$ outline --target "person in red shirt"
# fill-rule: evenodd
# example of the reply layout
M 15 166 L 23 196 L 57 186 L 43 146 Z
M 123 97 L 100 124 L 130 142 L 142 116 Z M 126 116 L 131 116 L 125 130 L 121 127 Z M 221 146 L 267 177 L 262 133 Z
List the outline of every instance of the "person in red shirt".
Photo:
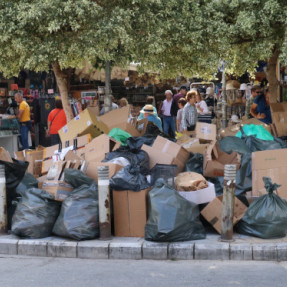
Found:
M 48 116 L 48 118 L 47 125 L 48 123 L 47 135 L 50 135 L 51 139 L 51 145 L 55 145 L 60 143 L 60 138 L 58 132 L 61 128 L 67 124 L 67 121 L 65 113 L 63 109 L 62 103 L 63 102 L 59 99 L 55 101 L 55 106 L 56 108 L 51 111 Z

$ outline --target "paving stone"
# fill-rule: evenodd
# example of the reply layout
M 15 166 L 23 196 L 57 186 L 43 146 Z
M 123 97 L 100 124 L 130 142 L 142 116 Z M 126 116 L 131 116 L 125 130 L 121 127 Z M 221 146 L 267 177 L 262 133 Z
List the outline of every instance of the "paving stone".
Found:
M 215 243 L 211 244 L 199 243 L 195 242 L 194 255 L 194 259 L 199 260 L 229 260 L 229 243 Z
M 244 244 L 230 244 L 230 260 L 252 260 L 252 248 L 251 244 L 246 244 L 242 243 Z
M 78 252 L 78 258 L 82 258 L 99 259 L 108 259 L 109 257 L 109 247 L 110 241 L 92 240 L 88 240 L 90 241 L 83 241 L 78 243 L 78 248 L 77 246 Z
M 282 242 L 284 243 L 278 243 L 276 244 L 277 254 L 277 260 L 280 261 L 287 261 L 287 242 Z
M 12 235 L 3 235 L 1 236 L 0 237 L 0 254 L 16 255 L 18 252 L 18 243 L 19 239 L 16 237 Z
M 151 259 L 164 260 L 168 258 L 168 244 L 166 243 L 160 243 L 154 242 L 144 241 L 143 246 L 143 259 Z
M 194 259 L 194 242 L 181 242 L 179 243 L 170 243 L 168 247 L 168 257 L 169 259 L 186 260 L 190 260 Z
M 40 240 L 19 240 L 18 245 L 18 255 L 35 256 L 39 256 L 46 257 L 47 255 L 47 247 L 48 241 Z
M 59 257 L 76 258 L 77 256 L 77 242 L 69 241 L 55 240 L 51 240 L 53 241 L 49 241 L 47 247 L 47 256 L 52 257 Z
M 112 259 L 135 259 L 137 260 L 142 259 L 142 241 L 136 241 L 126 242 L 122 241 L 114 242 L 112 241 L 109 245 L 109 258 Z
M 267 243 L 265 244 L 259 244 L 253 245 L 253 260 L 257 260 L 272 261 L 278 261 L 276 244 L 271 243 Z

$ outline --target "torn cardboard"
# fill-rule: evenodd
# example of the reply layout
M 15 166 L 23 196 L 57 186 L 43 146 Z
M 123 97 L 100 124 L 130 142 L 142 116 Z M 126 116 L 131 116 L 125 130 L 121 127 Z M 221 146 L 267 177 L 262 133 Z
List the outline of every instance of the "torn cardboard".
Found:
M 11 156 L 9 152 L 2 147 L 0 147 L 0 160 L 7 162 L 13 163 L 11 162 L 13 162 Z
M 275 193 L 286 200 L 287 198 L 287 149 L 277 149 L 279 150 L 252 152 L 252 196 L 260 196 L 266 194 L 266 190 L 264 186 L 263 177 L 270 177 L 273 183 L 281 185 Z
M 219 196 L 214 199 L 201 211 L 201 215 L 210 223 L 219 234 L 221 234 L 221 227 L 222 213 L 223 203 L 222 205 L 223 196 Z M 234 210 L 233 225 L 235 225 L 244 215 L 247 209 L 247 205 L 246 207 L 240 200 L 235 197 L 234 200 Z
M 202 143 L 202 141 L 196 138 L 189 138 L 189 140 L 184 142 L 184 143 L 180 145 L 188 151 L 193 153 L 197 153 L 204 154 L 206 148 L 210 145 L 206 143 Z
M 283 102 L 281 103 L 271 103 L 270 106 L 272 118 L 272 122 L 274 125 L 276 129 L 277 135 L 278 137 L 287 136 L 287 102 Z
M 213 177 L 224 176 L 224 165 L 229 164 L 234 164 L 236 165 L 236 169 L 238 170 L 240 166 L 240 156 L 235 152 L 231 153 L 233 154 L 228 154 L 220 150 L 219 144 L 216 142 L 212 142 L 207 148 L 205 151 L 204 156 L 203 169 L 203 173 L 205 177 Z
M 145 233 L 145 227 L 147 220 L 147 195 L 150 189 L 146 189 L 138 192 L 130 191 L 113 191 L 113 199 L 114 221 L 114 230 L 115 236 L 124 237 L 144 237 Z
M 72 191 L 73 193 L 73 187 L 69 184 L 63 181 L 43 181 L 41 189 L 42 189 L 46 191 L 50 194 L 54 196 L 54 199 L 58 201 L 63 201 Z

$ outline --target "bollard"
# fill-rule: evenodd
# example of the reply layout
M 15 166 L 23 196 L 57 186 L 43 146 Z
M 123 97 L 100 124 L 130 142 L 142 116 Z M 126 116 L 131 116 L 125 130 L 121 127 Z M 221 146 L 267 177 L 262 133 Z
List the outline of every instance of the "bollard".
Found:
M 221 241 L 233 241 L 233 228 L 234 206 L 234 194 L 235 190 L 236 172 L 236 165 L 225 165 L 224 170 L 224 178 L 223 201 L 222 215 L 221 228 Z
M 107 166 L 99 166 L 98 169 L 98 191 L 99 213 L 99 221 L 100 235 L 100 239 L 105 240 L 107 240 L 111 238 L 111 223 L 110 202 L 109 181 L 109 167 Z
M 7 210 L 6 191 L 6 186 L 5 171 L 5 167 L 2 165 L 0 165 L 0 233 L 4 233 L 7 232 Z

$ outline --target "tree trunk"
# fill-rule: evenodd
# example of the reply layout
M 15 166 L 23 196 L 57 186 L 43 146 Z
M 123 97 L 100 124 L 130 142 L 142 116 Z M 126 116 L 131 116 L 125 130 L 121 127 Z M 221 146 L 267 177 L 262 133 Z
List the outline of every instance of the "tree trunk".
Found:
M 275 103 L 280 100 L 280 88 L 279 81 L 277 78 L 277 65 L 278 59 L 280 52 L 278 49 L 274 49 L 273 55 L 272 55 L 268 61 L 267 66 L 267 79 L 269 83 L 270 98 L 270 102 L 272 103 Z
M 63 108 L 65 112 L 67 120 L 67 122 L 68 122 L 74 118 L 74 117 L 70 104 L 68 97 L 68 86 L 67 75 L 62 71 L 58 61 L 53 64 L 52 65 L 53 69 L 56 79 L 58 87 L 60 92 Z
M 106 113 L 112 110 L 112 103 L 111 86 L 111 68 L 110 61 L 106 61 L 105 74 L 105 97 L 104 101 L 105 113 Z

